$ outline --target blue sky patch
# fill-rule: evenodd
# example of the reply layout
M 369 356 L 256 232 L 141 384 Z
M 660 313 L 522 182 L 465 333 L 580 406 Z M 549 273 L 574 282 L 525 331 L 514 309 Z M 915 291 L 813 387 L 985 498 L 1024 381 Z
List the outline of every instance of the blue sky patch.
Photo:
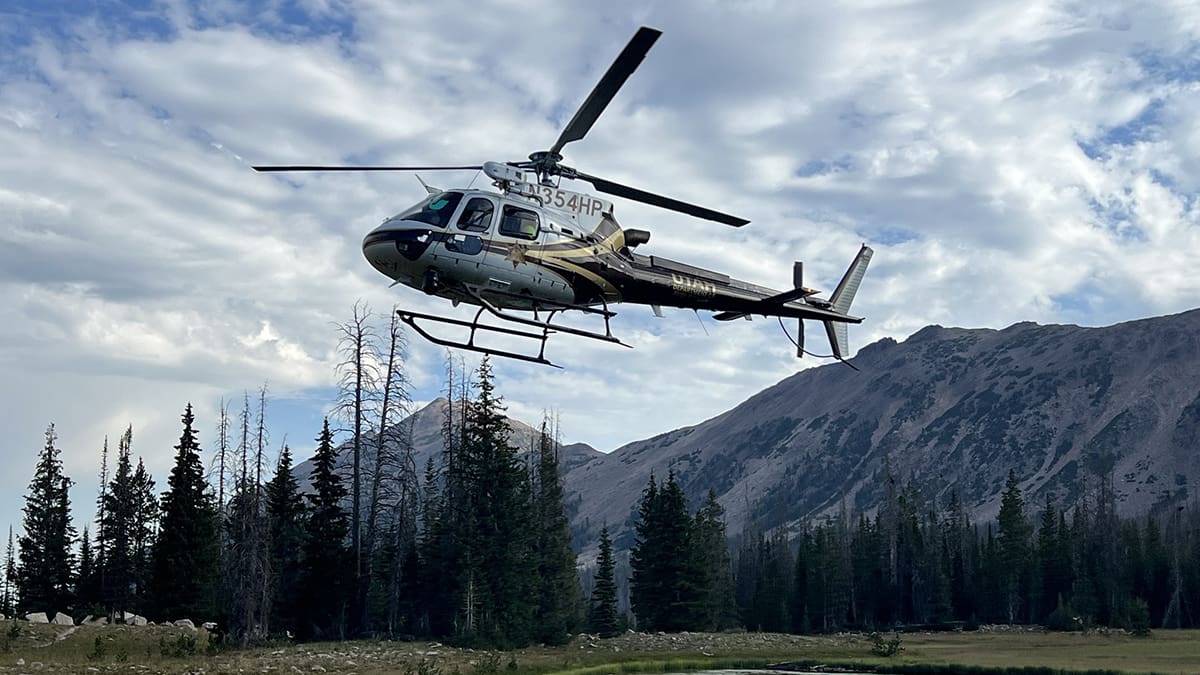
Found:
M 852 159 L 847 156 L 834 159 L 813 159 L 806 162 L 796 171 L 796 175 L 800 177 L 809 177 L 834 173 L 850 171 L 854 168 Z

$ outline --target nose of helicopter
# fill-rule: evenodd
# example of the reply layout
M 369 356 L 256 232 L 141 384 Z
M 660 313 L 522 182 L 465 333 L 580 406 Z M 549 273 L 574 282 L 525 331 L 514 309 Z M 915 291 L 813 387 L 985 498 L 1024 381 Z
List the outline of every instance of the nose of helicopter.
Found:
M 364 256 L 373 267 L 390 278 L 398 280 L 409 272 L 408 268 L 423 254 L 434 241 L 433 234 L 428 226 L 422 223 L 397 219 L 389 219 L 368 233 L 363 239 L 362 248 Z

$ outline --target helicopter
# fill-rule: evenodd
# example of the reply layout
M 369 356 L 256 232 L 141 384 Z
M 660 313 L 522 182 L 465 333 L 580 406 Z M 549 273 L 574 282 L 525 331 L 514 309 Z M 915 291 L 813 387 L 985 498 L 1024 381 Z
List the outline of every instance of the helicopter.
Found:
M 428 194 L 424 200 L 385 220 L 365 236 L 361 247 L 368 262 L 397 285 L 404 284 L 430 295 L 479 307 L 472 320 L 397 309 L 398 317 L 428 341 L 440 345 L 557 367 L 546 355 L 547 342 L 554 334 L 568 334 L 629 347 L 612 333 L 613 305 L 624 303 L 646 305 L 660 318 L 664 307 L 712 311 L 719 322 L 754 316 L 776 317 L 800 356 L 811 354 L 804 347 L 804 320 L 821 321 L 833 352 L 829 356 L 848 365 L 847 325 L 864 319 L 847 314 L 874 252 L 864 243 L 829 298 L 818 298 L 819 291 L 803 286 L 803 263 L 794 262 L 792 288 L 781 291 L 745 282 L 711 270 L 635 251 L 651 239 L 648 230 L 620 227 L 611 200 L 562 188 L 562 179 L 589 182 L 597 191 L 735 227 L 748 224 L 746 219 L 591 175 L 562 164 L 564 146 L 583 138 L 662 33 L 642 26 L 626 45 L 549 149 L 531 153 L 526 160 L 459 166 L 374 166 L 260 165 L 251 167 L 260 172 L 332 171 L 408 171 L 474 170 L 487 175 L 496 190 L 464 188 L 442 190 L 417 177 Z M 604 332 L 563 324 L 555 318 L 568 311 L 602 319 Z M 486 346 L 476 340 L 484 335 L 502 335 L 530 347 L 525 352 Z M 450 339 L 430 332 L 436 324 L 467 331 L 465 340 Z M 798 335 L 792 339 L 782 321 L 796 318 Z M 487 314 L 501 324 L 480 322 Z

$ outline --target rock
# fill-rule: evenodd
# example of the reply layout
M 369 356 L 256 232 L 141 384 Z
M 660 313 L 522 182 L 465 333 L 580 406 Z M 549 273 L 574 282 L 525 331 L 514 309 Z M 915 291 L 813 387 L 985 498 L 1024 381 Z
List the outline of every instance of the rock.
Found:
M 102 626 L 108 624 L 108 618 L 103 616 L 99 617 L 94 617 L 90 615 L 84 620 L 82 625 L 95 626 Z
M 192 630 L 196 630 L 196 626 L 191 620 L 187 619 L 180 619 L 173 622 L 173 626 L 185 628 Z
M 125 623 L 128 625 L 139 626 L 145 626 L 149 623 L 146 618 L 139 615 L 126 613 Z
M 48 624 L 49 620 L 46 613 L 42 612 L 30 613 L 25 616 L 26 621 L 33 623 Z
M 50 623 L 57 625 L 63 625 L 72 626 L 76 624 L 72 617 L 61 612 L 57 612 L 54 618 Z
M 203 628 L 210 631 L 213 631 L 217 629 L 217 624 L 214 622 L 206 622 L 202 624 Z

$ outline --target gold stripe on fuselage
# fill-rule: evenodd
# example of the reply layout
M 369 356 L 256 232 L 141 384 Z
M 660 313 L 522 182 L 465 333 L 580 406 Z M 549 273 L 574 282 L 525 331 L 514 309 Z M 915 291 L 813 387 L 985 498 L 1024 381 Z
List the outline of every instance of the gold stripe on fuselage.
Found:
M 623 231 L 618 228 L 616 232 L 599 242 L 591 244 L 576 243 L 530 244 L 523 254 L 526 262 L 533 264 L 539 264 L 553 271 L 556 268 L 577 274 L 599 287 L 606 296 L 620 297 L 620 291 L 600 275 L 583 267 L 572 260 L 577 258 L 598 257 L 602 250 L 615 251 L 624 243 Z M 505 250 L 512 244 L 502 244 L 493 240 L 493 253 Z M 549 247 L 565 245 L 571 248 L 554 249 Z

